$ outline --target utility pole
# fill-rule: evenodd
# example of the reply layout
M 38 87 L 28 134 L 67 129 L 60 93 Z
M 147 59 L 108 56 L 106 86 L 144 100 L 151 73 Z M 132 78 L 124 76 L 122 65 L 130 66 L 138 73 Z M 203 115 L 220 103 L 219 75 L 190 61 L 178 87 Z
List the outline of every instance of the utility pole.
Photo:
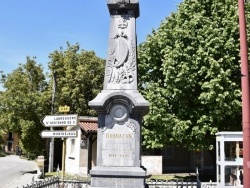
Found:
M 0 83 L 4 83 L 5 79 L 6 79 L 6 75 L 2 73 L 4 72 L 0 70 Z M 0 90 L 3 90 L 3 87 L 0 86 Z
M 3 83 L 5 79 L 5 74 L 4 76 L 3 71 L 0 71 L 0 75 L 1 75 L 0 79 L 0 83 Z
M 238 0 L 239 21 L 240 33 L 240 44 L 241 66 L 241 76 L 242 98 L 242 119 L 243 141 L 243 175 L 244 173 L 243 180 L 243 185 L 245 188 L 249 188 L 250 186 L 250 133 L 250 110 L 249 89 L 249 76 L 248 55 L 247 36 L 246 27 L 245 10 L 245 6 L 244 8 L 245 3 L 244 0 Z
M 53 172 L 54 160 L 54 138 L 50 138 L 50 146 L 49 161 L 49 166 L 48 170 L 49 172 Z M 55 103 L 56 87 L 56 74 L 57 73 L 53 72 L 53 76 L 52 91 L 52 95 L 51 110 L 51 115 L 54 115 L 55 111 L 54 103 Z M 53 127 L 51 127 L 50 130 L 53 131 Z

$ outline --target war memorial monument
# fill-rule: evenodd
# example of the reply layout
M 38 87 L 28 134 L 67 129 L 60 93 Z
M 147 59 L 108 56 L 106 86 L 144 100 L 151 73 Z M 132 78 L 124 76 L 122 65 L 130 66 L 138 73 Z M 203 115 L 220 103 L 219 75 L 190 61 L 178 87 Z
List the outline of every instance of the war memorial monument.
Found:
M 104 85 L 103 89 L 93 100 L 89 102 L 89 106 L 96 110 L 98 115 L 97 146 L 97 165 L 90 170 L 92 188 L 111 187 L 141 188 L 145 187 L 145 178 L 146 172 L 141 166 L 141 124 L 143 116 L 148 112 L 149 104 L 138 91 L 137 86 L 137 65 L 136 32 L 136 19 L 139 15 L 139 0 L 107 0 L 107 3 L 110 15 L 110 27 L 108 47 L 108 51 L 105 68 Z

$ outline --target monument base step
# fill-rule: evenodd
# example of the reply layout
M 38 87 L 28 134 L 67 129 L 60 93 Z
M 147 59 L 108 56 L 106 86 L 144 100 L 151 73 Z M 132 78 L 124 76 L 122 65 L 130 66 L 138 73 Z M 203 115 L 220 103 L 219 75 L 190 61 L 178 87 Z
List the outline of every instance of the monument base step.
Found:
M 136 167 L 106 167 L 98 166 L 93 168 L 90 170 L 91 180 L 91 187 L 94 188 L 117 188 L 144 188 L 145 186 L 145 180 L 146 172 L 142 168 Z

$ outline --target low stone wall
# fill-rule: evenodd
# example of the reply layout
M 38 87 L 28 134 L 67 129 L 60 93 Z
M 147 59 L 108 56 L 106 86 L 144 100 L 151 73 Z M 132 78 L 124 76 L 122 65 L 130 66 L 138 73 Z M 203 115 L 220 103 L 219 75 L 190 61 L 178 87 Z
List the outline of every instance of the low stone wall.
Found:
M 144 166 L 147 170 L 147 175 L 161 175 L 162 173 L 162 156 L 141 156 L 141 160 L 142 166 Z

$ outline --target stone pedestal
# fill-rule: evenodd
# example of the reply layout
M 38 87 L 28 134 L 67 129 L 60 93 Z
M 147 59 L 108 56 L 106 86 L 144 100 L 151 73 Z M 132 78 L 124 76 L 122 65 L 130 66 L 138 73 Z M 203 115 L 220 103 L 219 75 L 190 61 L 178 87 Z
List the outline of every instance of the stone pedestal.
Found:
M 146 172 L 141 167 L 141 126 L 142 118 L 148 111 L 149 104 L 137 90 L 137 68 L 136 45 L 135 21 L 139 14 L 139 5 L 138 0 L 108 0 L 108 5 L 111 17 L 109 44 L 108 49 L 108 56 L 106 62 L 104 84 L 104 89 L 99 93 L 95 99 L 89 102 L 89 106 L 96 110 L 98 115 L 97 148 L 97 166 L 90 169 L 91 181 L 91 186 L 96 188 L 107 187 L 119 187 L 144 188 Z
M 145 180 L 145 171 L 140 168 L 122 167 L 124 168 L 116 167 L 97 167 L 92 170 L 91 171 L 91 187 L 99 188 L 100 187 L 108 187 L 127 188 L 144 188 Z
M 146 172 L 141 167 L 141 121 L 143 116 L 147 111 L 148 107 L 148 103 L 138 91 L 121 91 L 114 90 L 110 91 L 103 91 L 97 95 L 95 99 L 88 104 L 98 112 L 97 150 L 97 166 L 91 169 L 90 173 L 91 175 L 91 187 L 136 187 L 140 188 L 144 187 L 144 183 Z

